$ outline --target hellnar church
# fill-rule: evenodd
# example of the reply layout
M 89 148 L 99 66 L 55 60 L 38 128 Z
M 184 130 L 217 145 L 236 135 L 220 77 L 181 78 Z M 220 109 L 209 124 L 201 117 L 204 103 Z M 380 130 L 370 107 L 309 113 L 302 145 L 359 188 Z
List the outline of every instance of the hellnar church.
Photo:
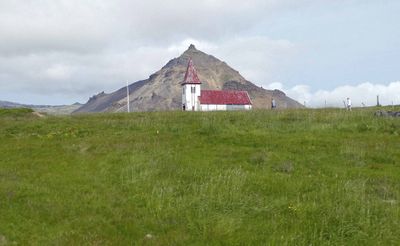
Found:
M 252 110 L 252 103 L 248 94 L 247 91 L 238 91 L 216 90 L 201 90 L 201 82 L 198 76 L 192 60 L 191 58 L 188 64 L 186 73 L 184 79 L 182 83 L 182 109 L 188 111 L 214 111 L 237 110 Z

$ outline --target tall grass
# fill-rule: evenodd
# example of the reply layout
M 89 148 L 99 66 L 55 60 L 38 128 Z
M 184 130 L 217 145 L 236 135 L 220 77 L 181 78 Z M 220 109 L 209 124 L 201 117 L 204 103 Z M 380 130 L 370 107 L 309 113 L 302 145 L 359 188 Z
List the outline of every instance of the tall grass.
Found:
M 193 113 L 187 112 L 165 112 L 122 114 L 102 114 L 61 117 L 32 118 L 31 114 L 0 113 L 0 244 L 43 245 L 143 245 L 352 245 L 398 245 L 400 241 L 400 120 L 393 118 L 375 118 L 372 109 L 356 110 L 349 112 L 332 109 L 308 110 Z

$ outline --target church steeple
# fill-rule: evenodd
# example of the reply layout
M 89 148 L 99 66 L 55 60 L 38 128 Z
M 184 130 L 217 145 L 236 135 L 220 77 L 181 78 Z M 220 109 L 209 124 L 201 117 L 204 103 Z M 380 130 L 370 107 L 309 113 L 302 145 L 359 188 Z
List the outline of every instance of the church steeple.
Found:
M 201 82 L 197 74 L 197 72 L 193 64 L 193 62 L 191 58 L 190 57 L 186 72 L 184 79 L 184 80 L 182 83 L 182 85 L 189 84 L 201 84 Z

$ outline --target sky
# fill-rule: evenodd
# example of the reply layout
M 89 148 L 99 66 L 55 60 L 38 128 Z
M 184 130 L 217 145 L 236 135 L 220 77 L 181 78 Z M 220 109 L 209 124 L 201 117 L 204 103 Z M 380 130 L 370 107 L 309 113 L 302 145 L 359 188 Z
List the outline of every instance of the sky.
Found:
M 89 97 L 102 91 L 111 92 L 124 86 L 127 80 L 131 83 L 145 78 L 157 71 L 171 59 L 180 55 L 192 42 L 199 49 L 224 61 L 237 70 L 247 79 L 264 88 L 282 90 L 289 96 L 311 107 L 342 106 L 347 96 L 352 99 L 354 106 L 375 105 L 378 94 L 382 104 L 400 104 L 400 9 L 400 1 L 395 0 L 205 0 L 196 2 L 184 0 L 112 0 L 0 0 L 0 100 L 34 104 L 71 104 L 77 102 L 85 103 Z

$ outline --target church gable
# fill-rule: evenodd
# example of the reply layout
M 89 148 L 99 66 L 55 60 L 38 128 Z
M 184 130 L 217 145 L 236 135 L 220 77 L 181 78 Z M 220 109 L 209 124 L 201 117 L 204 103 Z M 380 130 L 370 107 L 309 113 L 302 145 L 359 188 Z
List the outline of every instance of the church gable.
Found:
M 182 83 L 182 85 L 189 84 L 201 84 L 201 82 L 197 74 L 197 72 L 193 64 L 193 63 L 192 59 L 190 59 L 188 65 L 187 70 L 185 74 L 184 80 Z

